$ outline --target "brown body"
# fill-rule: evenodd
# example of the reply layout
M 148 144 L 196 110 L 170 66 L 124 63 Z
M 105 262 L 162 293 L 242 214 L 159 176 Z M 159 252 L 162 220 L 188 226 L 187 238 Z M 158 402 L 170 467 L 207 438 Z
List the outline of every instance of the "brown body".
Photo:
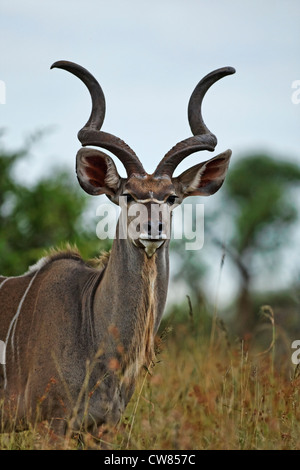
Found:
M 102 90 L 94 78 L 83 67 L 67 62 L 59 62 L 53 65 L 67 70 L 78 76 L 87 85 L 92 97 L 93 109 L 90 119 L 78 135 L 83 145 L 96 145 L 112 152 L 122 161 L 127 172 L 127 178 L 120 178 L 111 157 L 95 149 L 81 148 L 77 155 L 77 174 L 80 186 L 91 195 L 105 194 L 118 205 L 121 197 L 128 202 L 122 208 L 119 224 L 125 224 L 125 233 L 132 220 L 135 206 L 146 208 L 139 225 L 139 232 L 122 238 L 118 227 L 109 258 L 104 266 L 96 268 L 85 263 L 77 252 L 55 253 L 41 260 L 23 276 L 12 278 L 0 277 L 0 340 L 6 343 L 5 364 L 0 365 L 0 399 L 5 398 L 0 410 L 0 421 L 4 429 L 25 427 L 29 423 L 47 419 L 59 432 L 65 432 L 68 426 L 73 430 L 92 429 L 104 423 L 117 423 L 132 395 L 137 377 L 143 365 L 149 366 L 154 357 L 154 340 L 164 309 L 167 295 L 169 271 L 169 238 L 172 209 L 188 196 L 213 194 L 220 188 L 224 180 L 231 152 L 227 151 L 207 161 L 194 166 L 174 179 L 173 171 L 183 158 L 198 150 L 214 150 L 216 139 L 205 126 L 201 114 L 201 103 L 206 90 L 219 78 L 234 72 L 231 68 L 220 69 L 205 77 L 196 88 L 189 103 L 189 120 L 194 136 L 178 144 L 165 155 L 153 175 L 148 175 L 132 150 L 117 137 L 100 131 L 104 116 L 105 104 Z M 153 206 L 165 209 L 154 219 L 151 210 Z
M 153 356 L 153 336 L 161 318 L 167 293 L 168 257 L 153 257 L 145 263 L 146 253 L 135 249 L 135 264 L 140 272 L 129 286 L 128 279 L 120 270 L 114 270 L 115 257 L 121 253 L 124 263 L 128 264 L 128 257 L 133 254 L 126 251 L 126 240 L 121 240 L 113 249 L 107 266 L 100 270 L 87 266 L 76 253 L 66 252 L 45 260 L 44 266 L 20 277 L 8 279 L 0 290 L 0 303 L 6 302 L 5 315 L 1 316 L 0 337 L 7 340 L 6 363 L 2 368 L 0 376 L 0 392 L 5 398 L 5 429 L 16 423 L 19 428 L 37 420 L 49 419 L 56 428 L 65 429 L 73 417 L 72 428 L 91 427 L 96 422 L 98 426 L 104 422 L 117 422 L 132 394 L 137 375 L 142 365 L 149 363 Z M 119 295 L 122 299 L 122 316 L 118 315 Z M 12 322 L 17 312 L 24 294 L 30 285 L 23 301 L 17 318 Z M 156 294 L 159 290 L 160 306 Z M 10 335 L 6 337 L 11 324 Z M 158 290 L 156 283 L 161 283 Z

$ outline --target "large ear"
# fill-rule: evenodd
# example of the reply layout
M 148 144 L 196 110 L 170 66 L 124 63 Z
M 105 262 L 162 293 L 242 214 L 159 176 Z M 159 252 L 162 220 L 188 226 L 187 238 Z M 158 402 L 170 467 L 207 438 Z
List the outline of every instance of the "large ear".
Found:
M 95 195 L 105 194 L 109 196 L 114 196 L 119 186 L 121 179 L 118 173 L 115 165 L 112 159 L 107 155 L 101 151 L 90 148 L 81 148 L 78 152 L 76 158 L 76 171 L 78 180 L 81 186 L 88 194 Z
M 178 190 L 184 198 L 188 196 L 208 196 L 217 192 L 224 182 L 230 160 L 231 150 L 228 150 L 207 161 L 194 166 L 184 172 L 179 176 L 173 179 L 174 184 L 178 187 Z

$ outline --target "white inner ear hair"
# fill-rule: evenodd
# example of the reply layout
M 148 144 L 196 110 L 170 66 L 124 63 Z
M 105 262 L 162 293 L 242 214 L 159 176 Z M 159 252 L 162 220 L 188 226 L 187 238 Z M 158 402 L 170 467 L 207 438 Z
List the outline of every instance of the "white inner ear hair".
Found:
M 184 187 L 185 192 L 191 192 L 195 191 L 198 187 L 201 180 L 201 178 L 203 174 L 206 169 L 206 164 L 205 164 L 198 170 L 194 178 L 191 182 L 187 184 L 185 188 Z
M 105 178 L 105 182 L 109 188 L 116 190 L 118 189 L 120 182 L 120 177 L 118 174 L 115 166 L 111 159 L 106 159 L 107 169 L 106 177 Z

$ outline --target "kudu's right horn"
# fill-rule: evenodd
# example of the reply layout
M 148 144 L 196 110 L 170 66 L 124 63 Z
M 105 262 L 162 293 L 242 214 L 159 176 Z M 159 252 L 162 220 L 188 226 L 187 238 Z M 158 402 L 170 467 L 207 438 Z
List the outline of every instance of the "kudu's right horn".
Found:
M 113 153 L 123 164 L 126 170 L 128 178 L 132 173 L 142 174 L 146 174 L 142 164 L 133 150 L 121 139 L 113 135 L 100 130 L 104 120 L 105 114 L 105 98 L 101 87 L 98 82 L 88 70 L 75 63 L 67 61 L 57 61 L 50 67 L 64 69 L 78 77 L 86 86 L 90 93 L 92 101 L 92 109 L 91 114 L 87 122 L 78 133 L 78 138 L 83 146 L 92 145 L 103 148 Z

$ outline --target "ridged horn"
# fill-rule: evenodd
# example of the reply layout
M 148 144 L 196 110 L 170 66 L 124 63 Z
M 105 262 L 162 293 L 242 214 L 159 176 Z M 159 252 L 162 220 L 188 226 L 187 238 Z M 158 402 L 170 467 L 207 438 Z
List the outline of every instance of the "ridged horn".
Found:
M 205 95 L 209 88 L 217 81 L 225 76 L 235 73 L 235 69 L 231 67 L 223 67 L 212 72 L 205 76 L 197 85 L 190 98 L 188 106 L 188 117 L 189 123 L 193 136 L 186 139 L 176 144 L 164 157 L 158 165 L 154 173 L 155 177 L 164 174 L 172 177 L 174 171 L 181 161 L 192 153 L 203 150 L 213 151 L 217 144 L 217 139 L 215 135 L 211 133 L 205 124 L 202 115 L 202 102 Z
M 89 118 L 87 122 L 78 133 L 78 138 L 83 146 L 91 145 L 103 148 L 113 153 L 123 164 L 126 170 L 128 178 L 132 173 L 146 174 L 142 164 L 133 150 L 121 139 L 111 134 L 100 131 L 105 117 L 105 98 L 101 87 L 98 82 L 88 70 L 77 64 L 72 62 L 63 60 L 56 62 L 50 67 L 63 69 L 78 77 L 86 86 L 89 90 L 92 102 L 92 110 Z

